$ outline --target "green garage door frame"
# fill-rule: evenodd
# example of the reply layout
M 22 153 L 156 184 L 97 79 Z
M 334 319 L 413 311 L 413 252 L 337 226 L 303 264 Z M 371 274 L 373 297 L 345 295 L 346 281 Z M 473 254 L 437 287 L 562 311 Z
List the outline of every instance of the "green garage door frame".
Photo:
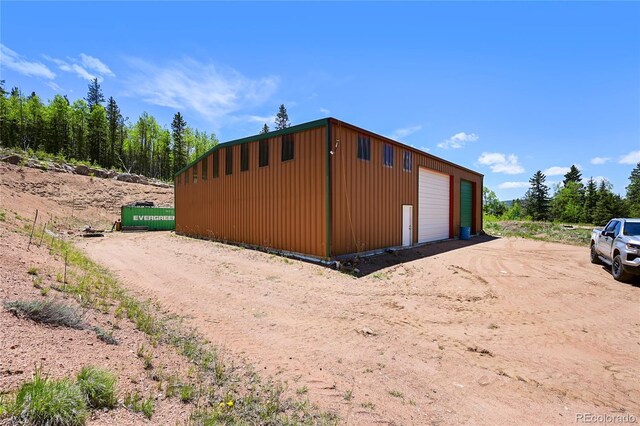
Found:
M 473 184 L 467 181 L 461 180 L 460 189 L 460 227 L 473 227 Z

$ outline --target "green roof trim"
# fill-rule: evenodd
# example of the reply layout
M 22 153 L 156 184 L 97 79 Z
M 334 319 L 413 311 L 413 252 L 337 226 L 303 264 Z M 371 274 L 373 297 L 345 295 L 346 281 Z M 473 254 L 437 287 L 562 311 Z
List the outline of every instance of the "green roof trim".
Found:
M 289 127 L 288 128 L 274 131 L 263 134 L 255 135 L 218 144 L 201 155 L 186 166 L 174 174 L 174 178 L 181 174 L 210 154 L 219 149 L 246 143 L 258 141 L 262 139 L 275 137 L 320 127 L 328 126 L 329 118 L 326 118 L 317 120 Z

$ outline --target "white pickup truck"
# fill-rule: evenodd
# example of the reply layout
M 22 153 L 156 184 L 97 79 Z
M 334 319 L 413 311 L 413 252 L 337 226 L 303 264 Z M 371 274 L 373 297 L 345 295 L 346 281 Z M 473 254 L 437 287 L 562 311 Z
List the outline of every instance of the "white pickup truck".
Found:
M 602 229 L 594 229 L 592 233 L 590 247 L 590 258 L 592 263 L 610 265 L 613 278 L 619 281 L 626 281 L 633 275 L 640 274 L 640 218 L 614 218 Z

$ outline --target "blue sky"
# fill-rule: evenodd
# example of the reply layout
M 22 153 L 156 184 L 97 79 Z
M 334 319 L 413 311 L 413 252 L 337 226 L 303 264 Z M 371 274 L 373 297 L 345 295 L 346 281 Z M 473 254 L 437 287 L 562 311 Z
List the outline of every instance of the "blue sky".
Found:
M 571 164 L 578 164 L 585 177 L 607 178 L 616 192 L 624 194 L 630 173 L 640 156 L 640 3 L 475 3 L 205 2 L 4 2 L 0 2 L 0 72 L 8 87 L 19 86 L 26 94 L 35 91 L 45 100 L 60 92 L 73 100 L 85 96 L 89 79 L 97 75 L 106 96 L 113 96 L 132 123 L 145 110 L 167 128 L 175 111 L 181 111 L 190 126 L 217 134 L 221 142 L 257 133 L 265 121 L 271 123 L 280 103 L 286 104 L 293 125 L 329 115 L 399 140 L 485 174 L 485 184 L 506 200 L 524 195 L 530 176 L 542 169 L 551 184 L 558 182 Z

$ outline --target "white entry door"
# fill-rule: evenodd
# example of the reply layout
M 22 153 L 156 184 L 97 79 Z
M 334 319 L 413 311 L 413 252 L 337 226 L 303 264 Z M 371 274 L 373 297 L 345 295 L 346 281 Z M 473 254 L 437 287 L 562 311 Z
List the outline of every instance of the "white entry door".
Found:
M 449 238 L 450 209 L 450 176 L 433 171 L 428 169 L 420 168 L 419 173 L 418 198 L 418 243 L 442 240 Z
M 413 216 L 413 205 L 403 205 L 402 208 L 403 217 L 402 224 L 402 246 L 412 246 L 412 238 L 413 234 L 412 230 Z

